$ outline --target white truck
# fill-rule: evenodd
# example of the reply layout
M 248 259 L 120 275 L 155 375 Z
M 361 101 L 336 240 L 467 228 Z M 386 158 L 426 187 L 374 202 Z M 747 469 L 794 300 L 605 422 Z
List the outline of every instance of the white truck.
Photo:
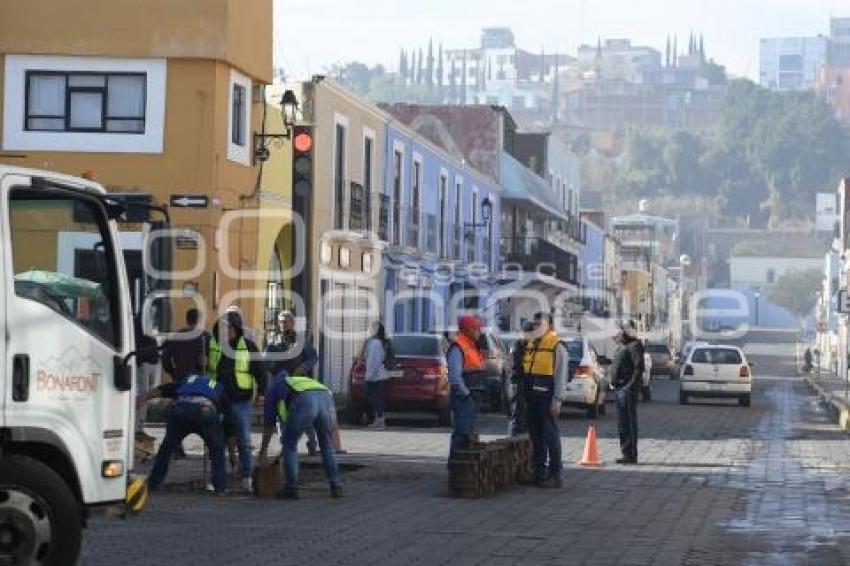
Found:
M 0 326 L 5 339 L 0 341 L 2 396 L 0 400 L 0 563 L 25 564 L 74 564 L 79 556 L 82 529 L 92 509 L 121 505 L 139 510 L 146 498 L 145 484 L 131 478 L 134 434 L 133 390 L 135 365 L 131 360 L 134 342 L 128 285 L 115 222 L 122 208 L 98 183 L 59 174 L 0 165 Z

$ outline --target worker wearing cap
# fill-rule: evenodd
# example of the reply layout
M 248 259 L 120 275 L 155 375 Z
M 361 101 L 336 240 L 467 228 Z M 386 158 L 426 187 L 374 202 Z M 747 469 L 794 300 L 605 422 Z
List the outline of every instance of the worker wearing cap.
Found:
M 485 365 L 484 356 L 477 346 L 482 332 L 481 320 L 474 316 L 460 316 L 458 320 L 458 332 L 455 340 L 449 347 L 446 355 L 448 376 L 451 389 L 451 405 L 453 417 L 453 428 L 451 439 L 449 459 L 452 459 L 454 452 L 466 443 L 470 435 L 474 434 L 477 428 L 477 419 L 479 407 L 479 397 L 486 388 L 486 383 L 483 376 Z
M 285 479 L 283 489 L 277 493 L 279 498 L 298 499 L 298 458 L 297 447 L 301 436 L 306 428 L 311 427 L 315 428 L 317 434 L 325 472 L 330 485 L 331 496 L 336 498 L 342 496 L 339 471 L 332 439 L 332 434 L 336 426 L 334 402 L 330 391 L 322 384 L 308 376 L 289 376 L 286 371 L 282 371 L 273 378 L 272 383 L 266 392 L 264 406 L 264 427 L 259 460 L 265 461 L 268 448 L 277 421 L 281 423 L 282 446 L 282 455 Z
M 638 460 L 638 438 L 637 403 L 644 370 L 644 348 L 636 336 L 636 328 L 632 320 L 621 322 L 615 339 L 620 345 L 608 370 L 611 381 L 611 385 L 614 389 L 617 408 L 620 445 L 622 457 L 615 461 L 621 464 L 636 464 Z
M 553 326 L 552 314 L 539 312 L 534 317 L 532 338 L 526 342 L 523 359 L 523 369 L 527 411 L 527 425 L 533 446 L 534 458 L 534 482 L 538 487 L 553 488 L 560 488 L 562 484 L 562 451 L 559 427 L 560 411 L 568 377 L 569 363 L 566 347 Z

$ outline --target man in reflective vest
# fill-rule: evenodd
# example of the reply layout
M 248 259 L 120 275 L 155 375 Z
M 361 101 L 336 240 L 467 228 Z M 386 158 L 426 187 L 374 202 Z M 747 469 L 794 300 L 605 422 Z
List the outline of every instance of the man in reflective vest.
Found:
M 257 392 L 265 391 L 267 379 L 266 368 L 256 344 L 245 333 L 241 317 L 235 312 L 228 312 L 219 322 L 219 331 L 212 336 L 208 349 L 208 358 L 215 369 L 211 371 L 211 375 L 222 383 L 230 400 L 230 409 L 225 422 L 225 430 L 231 450 L 234 443 L 239 447 L 239 461 L 243 487 L 247 492 L 252 492 L 252 464 L 251 421 L 253 410 L 253 401 L 262 402 L 261 396 L 256 398 Z M 226 343 L 220 342 L 226 337 Z
M 217 495 L 225 493 L 227 482 L 226 477 L 224 447 L 223 416 L 227 411 L 229 401 L 222 384 L 203 375 L 191 375 L 186 377 L 182 383 L 173 382 L 161 385 L 145 395 L 143 401 L 159 397 L 174 398 L 168 410 L 165 437 L 157 453 L 154 465 L 149 477 L 149 486 L 152 491 L 161 485 L 166 476 L 171 455 L 187 435 L 196 434 L 202 438 L 210 453 L 212 468 L 212 484 Z
M 568 376 L 568 355 L 564 344 L 553 327 L 553 317 L 548 313 L 537 313 L 534 317 L 534 337 L 526 343 L 523 356 L 524 384 L 527 408 L 527 425 L 533 446 L 534 460 L 535 484 L 540 487 L 560 488 L 562 484 L 562 455 L 559 427 L 559 420 L 562 401 Z M 546 467 L 548 455 L 548 474 Z
M 451 460 L 455 451 L 461 448 L 467 443 L 469 436 L 476 433 L 480 394 L 486 389 L 486 383 L 484 379 L 485 359 L 478 346 L 482 331 L 481 321 L 476 316 L 460 316 L 458 320 L 458 331 L 456 339 L 449 348 L 446 355 L 447 361 L 448 378 L 451 388 L 451 403 L 453 422 L 449 458 Z
M 264 431 L 259 456 L 260 461 L 265 461 L 269 443 L 274 433 L 276 421 L 280 420 L 282 432 L 282 454 L 285 479 L 283 489 L 277 493 L 278 498 L 298 499 L 298 456 L 297 449 L 300 438 L 307 427 L 314 427 L 317 434 L 325 472 L 330 485 L 331 496 L 336 498 L 342 496 L 339 471 L 332 441 L 332 435 L 336 421 L 333 397 L 327 387 L 312 378 L 304 376 L 290 376 L 284 371 L 276 375 L 266 393 L 264 407 Z

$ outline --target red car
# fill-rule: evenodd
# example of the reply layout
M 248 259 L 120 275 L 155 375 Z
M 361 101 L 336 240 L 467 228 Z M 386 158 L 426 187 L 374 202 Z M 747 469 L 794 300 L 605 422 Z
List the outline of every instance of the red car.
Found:
M 398 334 L 392 337 L 392 342 L 399 369 L 392 372 L 386 386 L 385 408 L 388 413 L 430 413 L 437 417 L 441 426 L 451 426 L 450 390 L 442 340 L 441 336 L 417 334 Z M 355 360 L 350 373 L 350 386 L 351 396 L 350 419 L 353 424 L 361 424 L 365 422 L 368 410 L 365 382 L 365 360 L 362 355 Z

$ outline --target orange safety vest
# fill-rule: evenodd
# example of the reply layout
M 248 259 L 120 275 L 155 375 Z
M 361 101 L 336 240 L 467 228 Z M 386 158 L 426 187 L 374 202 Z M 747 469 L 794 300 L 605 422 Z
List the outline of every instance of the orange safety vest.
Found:
M 476 343 L 470 337 L 465 334 L 459 333 L 456 339 L 456 343 L 461 350 L 463 355 L 463 372 L 485 369 L 485 363 L 484 358 Z

